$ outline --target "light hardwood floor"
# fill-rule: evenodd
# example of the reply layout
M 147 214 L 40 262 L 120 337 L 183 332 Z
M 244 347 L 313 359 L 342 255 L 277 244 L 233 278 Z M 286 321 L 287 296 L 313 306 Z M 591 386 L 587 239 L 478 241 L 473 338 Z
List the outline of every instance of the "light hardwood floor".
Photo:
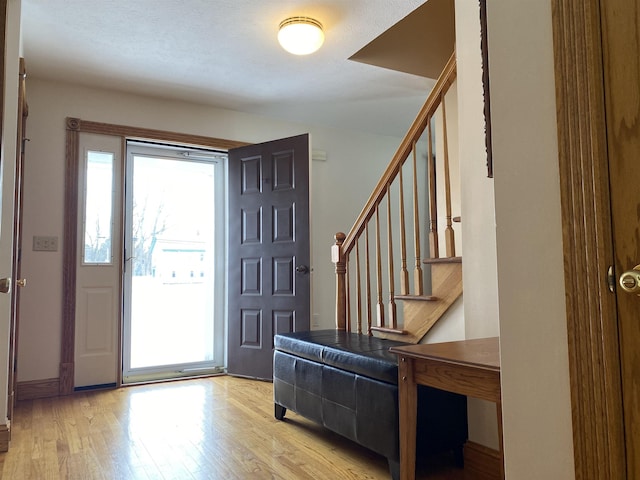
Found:
M 0 456 L 0 478 L 4 480 L 43 479 L 141 479 L 184 480 L 207 479 L 234 480 L 254 479 L 373 480 L 390 478 L 385 459 L 291 412 L 287 412 L 285 423 L 275 420 L 273 414 L 272 387 L 270 383 L 224 376 L 129 387 L 108 391 L 77 393 L 71 396 L 19 402 L 15 409 L 10 450 Z M 448 460 L 437 459 L 418 475 L 419 479 L 464 480 L 464 471 L 444 465 Z

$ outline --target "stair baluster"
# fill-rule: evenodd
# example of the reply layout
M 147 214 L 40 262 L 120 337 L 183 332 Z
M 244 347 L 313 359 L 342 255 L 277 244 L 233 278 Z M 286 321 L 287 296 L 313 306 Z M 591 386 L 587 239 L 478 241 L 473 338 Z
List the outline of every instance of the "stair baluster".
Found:
M 369 236 L 369 223 L 367 222 L 365 229 L 365 255 L 366 259 L 365 268 L 366 295 L 367 311 L 367 332 L 370 336 L 371 333 L 372 321 L 372 307 L 371 284 L 370 261 Z
M 387 224 L 388 270 L 389 292 L 389 323 L 394 330 L 397 326 L 397 309 L 395 299 L 394 251 L 393 246 L 393 238 L 391 200 L 390 185 L 387 185 L 386 200 L 387 198 Z
M 445 195 L 446 211 L 446 225 L 445 234 L 446 256 L 449 257 L 455 257 L 455 243 L 454 232 L 452 226 L 452 217 L 450 175 L 448 148 L 447 123 L 446 114 L 445 95 L 443 92 L 441 99 L 443 123 L 443 142 Z
M 375 209 L 376 225 L 376 262 L 377 270 L 376 274 L 377 286 L 377 312 L 378 326 L 385 327 L 385 318 L 383 296 L 382 262 L 381 253 L 380 223 L 379 205 L 376 205 Z
M 409 288 L 409 276 L 407 268 L 407 255 L 405 215 L 404 194 L 403 169 L 399 168 L 399 196 L 400 242 L 401 265 L 400 282 L 400 289 L 401 295 L 407 295 L 410 293 Z
M 351 301 L 351 289 L 350 278 L 349 259 L 349 255 L 345 255 L 345 278 L 346 292 L 345 296 L 346 308 L 346 331 L 351 333 L 352 329 L 352 325 L 351 308 L 350 309 Z
M 346 287 L 345 283 L 346 267 L 344 259 L 344 253 L 342 247 L 346 236 L 343 232 L 339 232 L 334 236 L 335 242 L 331 251 L 332 261 L 335 265 L 336 279 L 336 330 L 346 330 L 346 311 L 347 307 L 346 298 Z
M 417 164 L 416 141 L 414 141 L 412 145 L 412 161 L 413 183 L 413 209 L 414 231 L 414 249 L 415 257 L 414 280 L 414 295 L 424 295 L 423 278 L 423 274 L 421 264 L 421 242 L 419 212 L 419 196 L 417 178 L 418 178 L 417 169 Z
M 356 304 L 357 326 L 357 333 L 360 334 L 362 333 L 362 304 L 361 275 L 360 252 L 359 242 L 356 242 L 355 248 L 356 254 Z
M 427 127 L 428 133 L 428 156 L 427 160 L 429 173 L 429 193 L 430 215 L 429 244 L 430 250 L 429 254 L 430 258 L 439 258 L 439 245 L 437 219 L 437 193 L 436 170 L 436 160 L 433 154 L 433 138 L 431 124 L 430 120 Z

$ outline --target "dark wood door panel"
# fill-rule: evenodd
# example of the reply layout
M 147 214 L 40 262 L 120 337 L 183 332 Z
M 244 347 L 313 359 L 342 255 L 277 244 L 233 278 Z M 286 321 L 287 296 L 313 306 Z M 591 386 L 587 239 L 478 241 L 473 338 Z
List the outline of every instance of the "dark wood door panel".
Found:
M 277 333 L 310 329 L 309 169 L 309 153 L 308 134 L 245 147 L 229 151 L 229 277 L 228 373 L 264 379 L 272 379 L 272 362 L 273 336 Z

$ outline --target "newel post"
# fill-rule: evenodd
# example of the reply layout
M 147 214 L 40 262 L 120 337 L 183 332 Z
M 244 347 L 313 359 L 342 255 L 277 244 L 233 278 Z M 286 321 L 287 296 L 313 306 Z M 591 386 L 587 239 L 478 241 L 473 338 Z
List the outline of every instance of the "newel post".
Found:
M 332 261 L 335 265 L 336 279 L 336 330 L 346 330 L 346 263 L 342 249 L 342 246 L 346 236 L 343 232 L 339 232 L 334 236 L 335 240 L 335 244 L 331 248 L 331 253 Z

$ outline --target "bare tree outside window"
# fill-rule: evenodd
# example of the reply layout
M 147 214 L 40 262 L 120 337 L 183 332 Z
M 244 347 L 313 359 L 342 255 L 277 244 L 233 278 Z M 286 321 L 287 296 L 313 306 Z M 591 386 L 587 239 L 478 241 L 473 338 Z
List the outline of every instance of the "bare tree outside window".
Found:
M 91 233 L 88 228 L 85 233 L 85 240 L 84 259 L 85 263 L 111 263 L 111 237 L 110 232 L 105 233 L 101 231 L 99 216 L 94 223 L 95 231 Z
M 167 229 L 167 216 L 164 212 L 164 202 L 162 202 L 156 207 L 152 209 L 148 209 L 148 196 L 140 207 L 134 203 L 133 210 L 133 223 L 132 227 L 133 245 L 133 249 L 132 256 L 136 259 L 133 263 L 133 275 L 140 276 L 153 275 L 153 267 L 152 262 L 154 250 L 158 239 Z

